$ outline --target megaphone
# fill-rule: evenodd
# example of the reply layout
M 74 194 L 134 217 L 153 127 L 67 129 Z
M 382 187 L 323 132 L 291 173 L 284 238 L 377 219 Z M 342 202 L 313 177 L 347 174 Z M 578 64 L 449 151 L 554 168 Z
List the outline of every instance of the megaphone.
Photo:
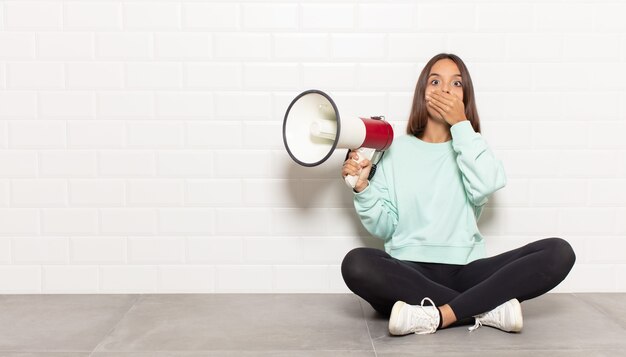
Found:
M 287 152 L 294 161 L 303 166 L 310 167 L 319 165 L 327 160 L 336 149 L 341 148 L 350 149 L 358 152 L 358 163 L 366 158 L 372 161 L 391 145 L 393 138 L 393 130 L 391 125 L 381 116 L 366 118 L 364 117 L 341 119 L 336 105 L 329 95 L 319 90 L 311 89 L 301 93 L 293 99 L 286 112 L 283 124 L 283 139 Z M 348 175 L 345 179 L 347 185 L 354 188 L 359 177 Z

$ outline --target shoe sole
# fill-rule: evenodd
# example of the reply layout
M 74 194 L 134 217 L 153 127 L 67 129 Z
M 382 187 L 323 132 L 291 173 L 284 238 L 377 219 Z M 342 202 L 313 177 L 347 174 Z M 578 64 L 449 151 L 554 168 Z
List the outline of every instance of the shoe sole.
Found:
M 512 332 L 519 332 L 522 330 L 523 326 L 523 318 L 522 314 L 521 305 L 517 299 L 514 299 L 513 303 L 514 305 L 513 311 L 513 315 L 511 316 L 510 316 L 512 321 L 514 321 L 513 328 L 509 331 Z
M 399 331 L 398 332 L 395 328 L 395 326 L 399 325 L 397 323 L 399 316 L 401 310 L 406 303 L 402 301 L 397 301 L 393 306 L 390 317 L 389 322 L 388 329 L 389 327 L 389 332 L 393 335 L 405 335 Z

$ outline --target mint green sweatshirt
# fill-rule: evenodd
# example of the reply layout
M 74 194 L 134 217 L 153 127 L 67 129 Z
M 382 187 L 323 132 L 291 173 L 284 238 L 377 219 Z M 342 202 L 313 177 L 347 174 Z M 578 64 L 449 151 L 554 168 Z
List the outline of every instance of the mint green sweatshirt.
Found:
M 428 143 L 412 135 L 397 136 L 378 164 L 377 171 L 367 187 L 359 193 L 354 193 L 355 208 L 365 228 L 373 235 L 384 240 L 385 251 L 393 257 L 402 260 L 455 264 L 463 265 L 486 256 L 483 237 L 477 228 L 477 222 L 490 194 L 505 186 L 506 178 L 502 163 L 495 157 L 482 136 L 474 131 L 469 121 L 465 120 L 450 127 L 452 140 L 442 143 Z

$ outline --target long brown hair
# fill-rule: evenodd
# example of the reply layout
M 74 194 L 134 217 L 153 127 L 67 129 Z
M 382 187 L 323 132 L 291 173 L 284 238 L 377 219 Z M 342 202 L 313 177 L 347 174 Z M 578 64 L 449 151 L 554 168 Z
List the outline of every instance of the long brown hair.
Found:
M 456 64 L 460 71 L 463 82 L 463 100 L 465 111 L 465 115 L 470 122 L 475 132 L 480 133 L 480 121 L 476 106 L 473 85 L 469 72 L 463 61 L 456 55 L 448 53 L 439 53 L 429 60 L 423 69 L 418 79 L 415 89 L 410 116 L 407 125 L 407 134 L 421 138 L 425 130 L 428 119 L 428 114 L 425 99 L 425 93 L 428 79 L 431 69 L 436 62 L 442 59 L 450 59 Z

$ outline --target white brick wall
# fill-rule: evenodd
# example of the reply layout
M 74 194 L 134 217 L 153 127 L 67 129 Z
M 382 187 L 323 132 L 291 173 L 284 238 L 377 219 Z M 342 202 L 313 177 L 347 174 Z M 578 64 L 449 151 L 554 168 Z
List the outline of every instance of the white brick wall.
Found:
M 338 177 L 345 152 L 337 152 L 325 165 L 311 169 L 297 166 L 284 151 L 281 132 L 284 112 L 295 95 L 312 87 L 330 92 L 344 116 L 385 114 L 399 135 L 403 135 L 417 77 L 426 60 L 440 52 L 455 53 L 466 61 L 474 81 L 484 137 L 505 166 L 509 184 L 491 198 L 478 225 L 488 241 L 488 251 L 492 255 L 550 235 L 566 238 L 575 248 L 579 263 L 556 291 L 626 291 L 626 22 L 622 21 L 626 5 L 616 1 L 519 1 L 515 2 L 365 1 L 224 1 L 168 0 L 26 1 L 10 0 L 0 3 L 0 293 L 347 292 L 339 269 L 344 253 L 357 246 L 382 247 L 381 242 L 369 236 L 354 213 L 351 194 Z

